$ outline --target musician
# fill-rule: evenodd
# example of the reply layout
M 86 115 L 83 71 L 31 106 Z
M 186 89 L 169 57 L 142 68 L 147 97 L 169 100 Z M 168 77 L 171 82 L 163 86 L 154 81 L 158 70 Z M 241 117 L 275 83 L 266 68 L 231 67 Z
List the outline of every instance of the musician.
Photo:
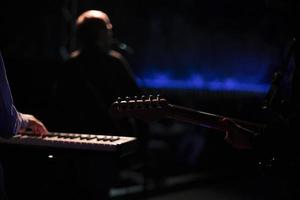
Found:
M 283 62 L 279 64 L 279 68 L 274 74 L 273 81 L 267 96 L 263 109 L 265 116 L 266 128 L 254 136 L 253 130 L 247 128 L 242 126 L 236 122 L 226 118 L 222 119 L 222 123 L 227 129 L 225 140 L 235 148 L 252 150 L 262 155 L 271 155 L 274 162 L 268 162 L 269 168 L 274 169 L 270 174 L 271 184 L 276 184 L 277 188 L 274 192 L 274 199 L 300 199 L 298 180 L 300 176 L 299 172 L 300 166 L 300 150 L 298 147 L 298 139 L 297 134 L 299 133 L 300 113 L 299 89 L 300 63 L 299 61 L 300 57 L 298 44 L 299 34 L 297 27 L 299 7 L 299 2 L 292 0 L 287 1 L 273 1 L 281 4 L 276 9 L 282 8 L 283 3 L 286 3 L 289 10 L 289 26 L 287 31 L 290 38 L 287 43 L 286 48 L 286 55 Z
M 13 99 L 11 93 L 8 81 L 6 75 L 4 64 L 1 53 L 0 51 L 0 136 L 5 137 L 11 136 L 19 132 L 25 131 L 27 129 L 31 129 L 34 133 L 39 134 L 46 134 L 47 130 L 43 123 L 32 115 L 28 114 L 25 114 L 18 112 L 13 103 Z
M 0 53 L 0 137 L 9 137 L 13 135 L 24 131 L 27 129 L 31 129 L 33 133 L 39 134 L 40 135 L 47 134 L 47 129 L 42 122 L 33 116 L 34 115 L 19 113 L 13 103 L 13 99 L 11 93 L 8 81 L 6 76 L 6 72 L 1 52 Z M 0 199 L 5 199 L 4 185 L 3 180 L 3 175 L 2 168 L 0 162 Z
M 54 120 L 62 123 L 57 126 L 63 131 L 92 132 L 102 131 L 101 132 L 113 133 L 132 134 L 134 131 L 134 124 L 132 120 L 117 122 L 110 117 L 108 113 L 108 109 L 111 104 L 117 97 L 134 96 L 140 93 L 129 64 L 122 54 L 112 49 L 113 40 L 112 24 L 106 13 L 98 10 L 88 10 L 80 15 L 77 19 L 76 24 L 78 46 L 78 50 L 72 52 L 69 59 L 62 64 L 60 76 L 57 82 L 57 89 L 55 92 L 55 99 L 57 99 L 57 111 L 62 120 Z
M 237 148 L 248 149 L 255 148 L 256 141 L 265 135 L 263 134 L 268 134 L 268 129 L 274 129 L 270 126 L 273 126 L 277 123 L 281 123 L 282 127 L 288 128 L 290 132 L 293 128 L 297 128 L 296 124 L 300 122 L 299 117 L 299 111 L 300 105 L 299 96 L 300 92 L 299 87 L 299 78 L 300 74 L 299 67 L 300 64 L 299 59 L 300 58 L 299 49 L 297 45 L 297 40 L 299 33 L 297 29 L 297 20 L 296 15 L 299 8 L 297 1 L 290 0 L 286 1 L 275 1 L 271 6 L 276 6 L 275 2 L 280 3 L 286 2 L 285 3 L 289 4 L 290 14 L 289 20 L 290 26 L 286 31 L 289 38 L 286 40 L 288 44 L 283 48 L 286 48 L 286 54 L 283 63 L 279 63 L 279 68 L 274 74 L 273 80 L 266 98 L 264 109 L 268 114 L 264 116 L 268 125 L 264 131 L 258 134 L 257 138 L 253 137 L 253 130 L 248 129 L 233 121 L 225 118 L 221 121 L 228 130 L 226 134 L 225 140 Z M 289 90 L 288 92 L 282 90 Z M 280 138 L 284 140 L 284 137 Z
M 78 45 L 78 50 L 72 52 L 70 56 L 62 65 L 59 77 L 56 83 L 55 98 L 55 113 L 56 130 L 63 132 L 71 132 L 84 133 L 122 135 L 135 136 L 135 122 L 126 119 L 119 121 L 112 118 L 109 114 L 109 108 L 112 102 L 116 100 L 120 95 L 122 97 L 139 95 L 139 89 L 135 81 L 133 74 L 127 61 L 119 52 L 112 50 L 113 37 L 112 32 L 112 24 L 107 14 L 98 10 L 89 10 L 84 12 L 77 18 L 76 25 Z M 75 188 L 80 188 L 72 192 L 76 199 L 104 199 L 108 198 L 110 183 L 111 185 L 114 170 L 105 168 L 106 164 L 101 159 L 95 158 L 79 158 L 66 166 L 62 166 L 61 172 L 63 173 L 61 177 L 63 183 L 61 188 L 65 191 L 71 191 Z M 70 176 L 71 180 L 67 180 L 66 176 Z

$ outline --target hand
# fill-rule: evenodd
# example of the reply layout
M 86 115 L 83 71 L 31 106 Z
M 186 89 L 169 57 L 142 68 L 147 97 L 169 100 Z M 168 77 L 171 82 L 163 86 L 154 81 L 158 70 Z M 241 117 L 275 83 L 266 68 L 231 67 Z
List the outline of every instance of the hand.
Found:
M 247 129 L 241 126 L 232 120 L 227 118 L 223 118 L 221 122 L 225 128 L 226 130 L 226 134 L 224 139 L 233 147 L 239 149 L 251 149 L 252 147 L 251 140 L 253 136 L 250 130 Z
M 28 114 L 21 114 L 23 119 L 27 121 L 28 121 L 27 125 L 28 126 L 18 132 L 22 133 L 21 134 L 25 132 L 27 128 L 28 129 L 31 129 L 34 134 L 43 136 L 48 134 L 48 130 L 47 129 L 41 121 L 37 119 L 32 115 Z

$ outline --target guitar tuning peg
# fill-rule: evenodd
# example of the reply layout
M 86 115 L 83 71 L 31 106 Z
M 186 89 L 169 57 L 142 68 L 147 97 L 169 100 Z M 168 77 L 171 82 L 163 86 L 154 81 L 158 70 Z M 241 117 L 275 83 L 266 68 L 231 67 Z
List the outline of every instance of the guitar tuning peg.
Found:
M 149 99 L 151 103 L 153 99 L 153 95 L 149 95 Z
M 137 102 L 138 98 L 138 96 L 134 96 L 134 101 Z
M 129 102 L 131 98 L 128 96 L 125 97 L 126 102 Z
M 158 95 L 157 93 L 156 98 L 159 102 L 160 101 L 161 97 L 159 93 Z
M 118 97 L 117 100 L 118 103 L 121 103 L 122 99 L 121 97 Z
M 146 100 L 146 96 L 144 95 L 142 95 L 141 98 L 143 102 Z

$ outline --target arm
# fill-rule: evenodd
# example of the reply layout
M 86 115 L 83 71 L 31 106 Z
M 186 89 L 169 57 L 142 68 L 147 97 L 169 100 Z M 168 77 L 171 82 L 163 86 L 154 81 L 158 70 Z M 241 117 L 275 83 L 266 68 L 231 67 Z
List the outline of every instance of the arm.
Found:
M 16 132 L 22 124 L 25 124 L 26 122 L 22 120 L 17 120 L 18 118 L 21 119 L 20 115 L 16 110 L 16 109 L 13 105 L 13 100 L 11 94 L 10 89 L 6 75 L 6 70 L 5 72 L 4 63 L 1 54 L 0 55 L 0 130 L 1 136 L 10 136 Z
M 253 145 L 253 140 L 256 134 L 251 130 L 244 127 L 240 125 L 234 121 L 227 118 L 223 118 L 221 122 L 225 128 L 226 130 L 225 141 L 227 142 L 233 147 L 237 149 L 252 149 L 254 144 Z
M 42 134 L 47 133 L 47 130 L 43 124 L 32 115 L 24 114 L 18 112 L 13 104 L 13 100 L 10 89 L 8 81 L 6 75 L 4 64 L 1 53 L 0 54 L 0 136 L 7 137 L 11 136 L 15 134 L 20 131 L 22 131 L 28 128 L 34 132 L 38 134 Z

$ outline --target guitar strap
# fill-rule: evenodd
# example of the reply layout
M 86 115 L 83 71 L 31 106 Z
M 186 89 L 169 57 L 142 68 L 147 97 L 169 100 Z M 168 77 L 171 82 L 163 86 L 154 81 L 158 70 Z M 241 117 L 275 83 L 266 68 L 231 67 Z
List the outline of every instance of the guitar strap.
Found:
M 286 107 L 282 104 L 286 103 L 284 98 L 287 98 L 282 94 L 283 87 L 282 89 L 284 77 L 285 79 L 287 75 L 287 73 L 291 71 L 289 68 L 290 66 L 291 60 L 294 54 L 296 41 L 294 37 L 291 37 L 293 38 L 289 40 L 288 45 L 288 49 L 281 64 L 279 66 L 278 70 L 274 72 L 272 79 L 271 85 L 264 100 L 263 109 L 267 109 L 273 112 L 277 112 L 282 114 L 286 112 L 287 111 L 283 109 Z

